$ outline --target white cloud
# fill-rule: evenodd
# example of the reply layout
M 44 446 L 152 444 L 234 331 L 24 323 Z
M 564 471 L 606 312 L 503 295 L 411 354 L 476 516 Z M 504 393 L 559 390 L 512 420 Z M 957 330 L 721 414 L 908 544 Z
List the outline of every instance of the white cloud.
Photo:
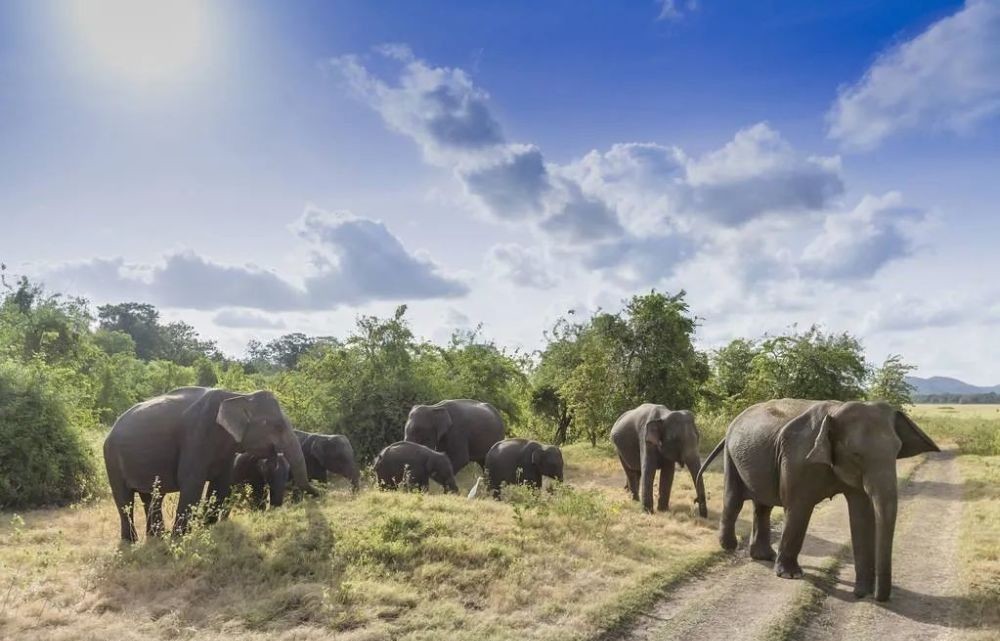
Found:
M 655 4 L 659 5 L 659 12 L 656 20 L 663 20 L 676 21 L 681 19 L 685 13 L 693 11 L 698 8 L 698 0 L 655 0 Z
M 969 0 L 963 8 L 953 15 L 936 22 L 920 35 L 891 48 L 879 56 L 858 83 L 842 89 L 829 114 L 829 135 L 849 148 L 862 149 L 874 147 L 887 137 L 901 131 L 922 128 L 965 132 L 984 119 L 1000 114 L 1000 4 L 994 0 Z
M 284 320 L 251 309 L 241 308 L 226 308 L 215 314 L 212 320 L 215 325 L 222 327 L 238 329 L 282 329 L 286 327 Z
M 540 289 L 548 289 L 556 286 L 556 281 L 540 251 L 517 244 L 511 243 L 496 245 L 492 247 L 487 257 L 487 267 L 498 280 L 510 282 L 519 286 Z
M 802 258 L 802 266 L 804 274 L 818 278 L 832 280 L 857 279 L 870 277 L 889 262 L 911 254 L 911 242 L 905 228 L 907 224 L 921 219 L 923 215 L 919 210 L 904 206 L 901 195 L 894 191 L 880 197 L 867 196 L 850 212 L 828 215 L 821 234 L 805 247 Z
M 295 284 L 275 273 L 252 265 L 222 265 L 190 251 L 168 254 L 161 263 L 150 265 L 127 265 L 122 258 L 92 260 L 61 264 L 43 269 L 41 275 L 45 281 L 59 288 L 107 300 L 141 300 L 167 307 L 209 310 L 236 307 L 268 311 L 320 310 L 381 300 L 412 300 L 460 297 L 468 292 L 467 285 L 442 273 L 430 259 L 410 253 L 382 223 L 345 213 L 333 214 L 310 207 L 294 227 L 307 244 L 314 267 L 302 285 Z

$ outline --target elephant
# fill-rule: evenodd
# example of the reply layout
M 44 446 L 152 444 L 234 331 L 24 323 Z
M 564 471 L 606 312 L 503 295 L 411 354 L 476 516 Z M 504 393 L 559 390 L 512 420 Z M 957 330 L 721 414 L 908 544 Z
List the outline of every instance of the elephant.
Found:
M 645 512 L 653 513 L 653 483 L 656 470 L 660 470 L 657 510 L 668 511 L 675 466 L 686 466 L 695 484 L 699 513 L 702 518 L 708 517 L 704 484 L 698 476 L 700 461 L 698 446 L 700 437 L 692 412 L 685 410 L 671 410 L 662 405 L 646 403 L 622 414 L 615 423 L 611 432 L 611 439 L 616 449 L 626 477 L 627 487 L 634 501 L 640 499 Z
M 750 545 L 751 558 L 775 562 L 774 569 L 778 577 L 796 579 L 804 574 L 797 560 L 814 506 L 822 500 L 843 493 L 847 501 L 856 578 L 854 592 L 858 599 L 873 593 L 876 601 L 888 600 L 891 590 L 892 545 L 897 511 L 896 460 L 940 449 L 906 414 L 883 402 L 851 402 L 780 399 L 752 405 L 731 422 L 724 438 L 703 463 L 699 476 L 721 451 L 724 462 L 724 501 L 719 533 L 720 546 L 729 552 L 736 548 L 735 522 L 745 500 L 753 500 L 754 514 Z M 776 555 L 770 543 L 770 513 L 775 505 L 785 509 L 785 521 Z
M 358 492 L 360 480 L 360 471 L 355 458 L 354 450 L 348 438 L 342 435 L 317 434 L 295 430 L 295 434 L 301 446 L 305 460 L 309 480 L 327 481 L 329 473 L 340 475 L 350 481 L 353 492 Z
M 279 507 L 283 504 L 285 489 L 290 473 L 290 467 L 283 454 L 266 458 L 259 458 L 248 452 L 237 454 L 233 464 L 233 473 L 232 484 L 250 487 L 251 504 L 254 509 L 263 511 L 268 503 L 273 507 Z
M 558 447 L 543 445 L 537 441 L 518 438 L 510 438 L 498 442 L 487 452 L 485 463 L 485 472 L 494 498 L 500 500 L 502 484 L 524 484 L 537 488 L 541 488 L 543 476 L 563 481 L 563 470 L 564 466 L 562 454 Z
M 384 448 L 378 455 L 373 465 L 380 488 L 395 489 L 401 486 L 415 487 L 423 491 L 428 491 L 430 479 L 444 487 L 446 493 L 457 493 L 458 489 L 454 472 L 449 459 L 445 454 L 419 444 L 407 441 L 399 441 Z
M 235 455 L 244 451 L 260 458 L 273 457 L 282 452 L 289 465 L 295 485 L 314 496 L 320 493 L 309 483 L 306 465 L 300 444 L 274 395 L 269 390 L 243 394 L 221 389 L 198 387 L 182 387 L 135 405 L 118 418 L 104 441 L 104 457 L 111 491 L 120 516 L 122 541 L 134 542 L 138 539 L 133 523 L 133 503 L 135 492 L 140 494 L 147 516 L 147 534 L 157 535 L 163 530 L 162 495 L 172 492 L 181 493 L 172 530 L 175 535 L 188 532 L 192 510 L 202 501 L 208 481 L 208 497 L 214 499 L 216 507 L 209 510 L 207 521 L 212 524 L 222 515 L 220 508 L 230 493 Z
M 486 455 L 490 448 L 505 437 L 505 425 L 499 412 L 489 403 L 466 399 L 442 401 L 434 405 L 416 405 L 410 410 L 404 431 L 404 440 L 420 444 L 446 453 L 456 474 L 472 460 L 484 468 Z

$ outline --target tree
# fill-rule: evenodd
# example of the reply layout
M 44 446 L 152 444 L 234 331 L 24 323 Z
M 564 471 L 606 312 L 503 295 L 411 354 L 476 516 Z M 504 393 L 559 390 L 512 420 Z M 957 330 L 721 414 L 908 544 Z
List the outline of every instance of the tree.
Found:
M 159 313 L 153 305 L 140 303 L 127 302 L 123 303 L 98 306 L 98 315 L 99 327 L 104 330 L 122 332 L 130 336 L 134 341 L 136 354 L 140 359 L 148 361 L 159 357 L 162 353 L 161 336 L 159 324 Z
M 540 355 L 540 360 L 533 377 L 534 388 L 532 405 L 536 413 L 556 422 L 555 439 L 560 440 L 584 436 L 593 443 L 609 431 L 614 421 L 622 412 L 644 402 L 662 403 L 674 409 L 690 409 L 697 401 L 700 389 L 710 374 L 707 358 L 694 348 L 693 341 L 696 323 L 681 292 L 673 296 L 652 291 L 648 294 L 632 297 L 618 315 L 599 311 L 584 323 L 574 323 L 561 319 L 546 336 L 548 343 Z
M 905 363 L 900 355 L 892 354 L 887 357 L 882 366 L 873 372 L 868 392 L 868 398 L 872 400 L 882 400 L 900 409 L 913 403 L 912 397 L 915 387 L 906 380 L 907 374 L 915 369 L 915 366 Z

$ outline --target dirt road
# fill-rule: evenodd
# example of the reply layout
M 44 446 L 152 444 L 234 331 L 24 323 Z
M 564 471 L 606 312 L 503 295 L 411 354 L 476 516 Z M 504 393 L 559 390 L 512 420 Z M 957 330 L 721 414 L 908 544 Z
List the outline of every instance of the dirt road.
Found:
M 912 640 L 956 638 L 957 607 L 961 597 L 958 581 L 957 541 L 961 514 L 961 484 L 954 452 L 945 452 L 922 459 L 903 461 L 900 465 L 901 476 L 912 470 L 911 478 L 901 486 L 898 522 L 894 548 L 894 584 L 891 602 L 882 605 L 869 599 L 859 601 L 852 595 L 854 572 L 849 547 L 849 532 L 846 503 L 842 496 L 816 507 L 800 559 L 807 578 L 799 582 L 775 578 L 771 564 L 751 561 L 743 547 L 728 564 L 681 585 L 648 612 L 622 637 L 623 641 L 654 641 L 678 639 L 720 640 L 791 638 L 828 641 L 840 639 Z M 780 536 L 780 525 L 772 536 Z

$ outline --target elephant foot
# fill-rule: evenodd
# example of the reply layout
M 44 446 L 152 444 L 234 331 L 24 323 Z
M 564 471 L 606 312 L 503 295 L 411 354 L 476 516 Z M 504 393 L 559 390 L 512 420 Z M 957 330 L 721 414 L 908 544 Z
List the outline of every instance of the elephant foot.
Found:
M 734 533 L 724 532 L 725 533 L 720 533 L 719 540 L 721 548 L 728 552 L 732 552 L 736 550 L 737 546 L 737 539 Z
M 856 584 L 853 591 L 854 596 L 859 599 L 863 598 L 867 596 L 872 593 L 872 588 L 873 587 L 859 584 Z
M 657 504 L 657 511 L 662 512 L 668 512 L 669 510 L 669 504 L 667 503 Z
M 793 560 L 779 560 L 775 564 L 775 572 L 777 576 L 787 579 L 801 579 L 803 576 L 803 571 L 797 562 Z
M 880 602 L 884 602 L 889 600 L 891 590 L 891 586 L 884 586 L 880 585 L 876 587 L 875 594 L 875 600 Z
M 751 559 L 770 562 L 775 560 L 777 555 L 773 548 L 769 546 L 751 546 L 749 553 Z

